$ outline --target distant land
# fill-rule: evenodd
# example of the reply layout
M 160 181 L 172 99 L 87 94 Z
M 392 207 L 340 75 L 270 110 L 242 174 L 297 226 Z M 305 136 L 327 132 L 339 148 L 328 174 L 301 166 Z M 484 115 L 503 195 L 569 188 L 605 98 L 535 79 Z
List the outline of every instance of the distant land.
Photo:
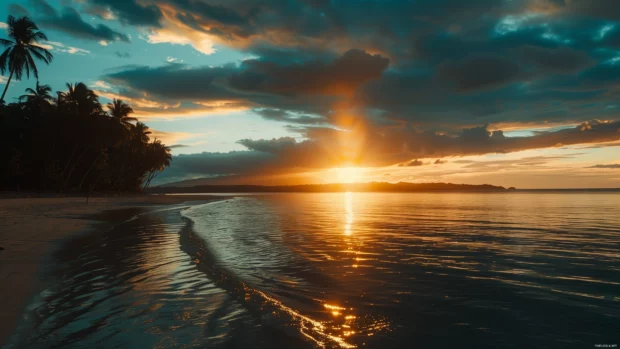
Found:
M 498 191 L 515 190 L 514 186 L 508 189 L 504 187 L 485 184 L 481 185 L 455 184 L 449 183 L 417 183 L 401 182 L 397 183 L 375 182 L 369 183 L 344 183 L 322 184 L 295 185 L 279 186 L 245 185 L 200 185 L 189 187 L 177 187 L 168 185 L 151 188 L 147 190 L 150 193 L 242 193 L 268 192 L 411 192 L 434 191 Z

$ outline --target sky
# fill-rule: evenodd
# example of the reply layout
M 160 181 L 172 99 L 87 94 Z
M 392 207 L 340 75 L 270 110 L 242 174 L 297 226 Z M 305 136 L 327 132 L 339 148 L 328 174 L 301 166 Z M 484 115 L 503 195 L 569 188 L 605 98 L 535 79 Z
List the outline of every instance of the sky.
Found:
M 519 188 L 620 188 L 620 8 L 616 0 L 411 0 L 407 1 L 263 0 L 10 0 L 0 5 L 0 29 L 6 26 L 7 15 L 31 17 L 50 40 L 41 44 L 56 56 L 49 67 L 39 63 L 40 81 L 62 91 L 68 82 L 84 82 L 99 94 L 103 103 L 118 97 L 132 105 L 138 118 L 152 128 L 154 137 L 172 147 L 173 164 L 155 180 L 160 184 L 182 181 L 186 184 L 291 184 L 348 182 L 442 182 L 512 186 Z M 6 100 L 13 101 L 36 82 L 32 78 L 11 82 Z

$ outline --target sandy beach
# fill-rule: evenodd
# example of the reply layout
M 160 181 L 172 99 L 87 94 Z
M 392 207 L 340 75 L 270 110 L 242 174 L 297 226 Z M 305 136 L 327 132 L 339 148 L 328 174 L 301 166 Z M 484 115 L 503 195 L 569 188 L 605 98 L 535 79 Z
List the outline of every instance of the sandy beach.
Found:
M 97 228 L 97 223 L 102 223 L 93 217 L 105 211 L 138 207 L 156 207 L 162 205 L 180 204 L 190 201 L 201 201 L 218 199 L 217 197 L 196 195 L 182 196 L 145 195 L 143 196 L 106 197 L 92 197 L 87 204 L 85 197 L 56 197 L 46 198 L 36 197 L 0 198 L 0 261 L 0 300 L 2 304 L 0 308 L 0 347 L 4 345 L 15 328 L 27 302 L 39 289 L 43 275 L 39 271 L 55 248 L 66 239 L 76 234 L 84 233 Z

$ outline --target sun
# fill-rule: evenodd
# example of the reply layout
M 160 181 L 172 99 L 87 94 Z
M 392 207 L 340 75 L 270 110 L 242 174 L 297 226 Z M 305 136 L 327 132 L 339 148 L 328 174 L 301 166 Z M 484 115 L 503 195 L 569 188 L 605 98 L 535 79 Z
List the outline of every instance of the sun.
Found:
M 332 169 L 335 178 L 338 183 L 354 183 L 361 182 L 362 178 L 362 169 L 355 167 L 344 167 L 340 168 L 336 168 Z

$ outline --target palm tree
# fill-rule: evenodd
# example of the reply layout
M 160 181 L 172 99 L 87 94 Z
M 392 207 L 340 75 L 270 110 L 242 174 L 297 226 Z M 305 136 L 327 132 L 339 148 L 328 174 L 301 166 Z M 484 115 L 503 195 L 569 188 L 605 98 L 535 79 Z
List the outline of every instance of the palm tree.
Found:
M 39 40 L 47 40 L 46 35 L 38 30 L 37 25 L 27 17 L 22 17 L 18 19 L 10 15 L 7 20 L 8 28 L 8 36 L 13 40 L 0 39 L 0 44 L 7 48 L 0 56 L 0 72 L 3 74 L 8 70 L 10 74 L 0 100 L 3 101 L 11 81 L 14 74 L 17 80 L 21 79 L 24 71 L 29 79 L 31 70 L 34 76 L 38 79 L 38 70 L 34 61 L 33 57 L 48 64 L 52 61 L 53 55 L 45 49 L 37 45 Z
M 148 126 L 141 122 L 137 122 L 135 126 L 133 127 L 131 131 L 133 140 L 139 143 L 145 144 L 149 142 L 149 134 L 151 134 L 151 131 L 150 131 Z
M 80 115 L 101 114 L 103 110 L 99 102 L 98 97 L 94 91 L 89 89 L 84 83 L 80 82 L 75 84 L 67 83 L 68 92 L 58 92 L 59 106 L 72 106 L 76 107 L 76 112 Z
M 159 175 L 165 168 L 170 166 L 170 163 L 172 159 L 171 149 L 163 144 L 157 139 L 147 145 L 146 153 L 143 155 L 146 159 L 147 163 L 147 174 L 143 185 L 142 190 L 146 189 L 150 185 L 151 181 Z
M 133 109 L 130 106 L 119 99 L 113 99 L 112 103 L 108 103 L 107 107 L 111 116 L 115 119 L 121 124 L 127 127 L 130 127 L 132 121 L 137 121 L 137 118 L 128 116 L 133 113 Z
M 37 81 L 35 89 L 29 88 L 25 90 L 28 94 L 23 95 L 19 97 L 19 102 L 26 102 L 31 105 L 36 106 L 48 105 L 52 103 L 54 99 L 51 94 L 52 88 L 48 85 L 40 85 L 38 81 Z

